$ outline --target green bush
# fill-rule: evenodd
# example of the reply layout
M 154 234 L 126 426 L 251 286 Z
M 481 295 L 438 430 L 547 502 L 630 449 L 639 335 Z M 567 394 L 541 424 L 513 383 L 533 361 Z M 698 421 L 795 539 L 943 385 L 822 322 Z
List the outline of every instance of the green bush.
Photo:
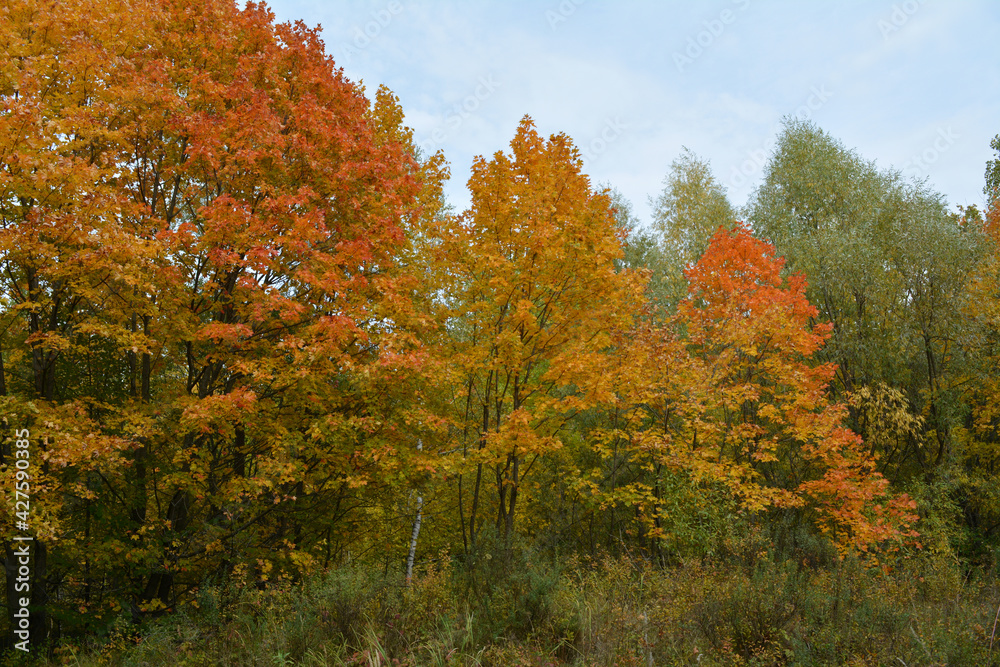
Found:
M 286 583 L 261 590 L 232 583 L 201 587 L 197 605 L 136 628 L 121 618 L 111 636 L 91 646 L 62 646 L 48 663 L 83 665 L 394 665 L 398 666 L 449 665 L 793 665 L 806 667 L 834 665 L 1000 665 L 1000 645 L 990 652 L 990 639 L 1000 594 L 992 571 L 963 571 L 956 560 L 929 553 L 900 553 L 892 560 L 822 560 L 782 557 L 778 549 L 764 550 L 769 538 L 732 536 L 731 543 L 745 546 L 713 560 L 692 560 L 665 569 L 644 558 L 572 555 L 563 559 L 545 558 L 529 547 L 484 539 L 471 557 L 454 560 L 444 553 L 420 566 L 408 586 L 399 572 L 377 572 L 357 565 L 319 573 L 294 587 Z M 751 551 L 761 556 L 750 565 Z

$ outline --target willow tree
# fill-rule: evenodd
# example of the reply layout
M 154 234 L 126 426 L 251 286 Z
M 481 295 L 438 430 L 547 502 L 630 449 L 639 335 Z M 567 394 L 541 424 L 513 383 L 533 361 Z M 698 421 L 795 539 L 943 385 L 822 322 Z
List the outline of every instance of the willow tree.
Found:
M 670 170 L 664 179 L 663 190 L 657 198 L 650 201 L 654 206 L 653 228 L 658 235 L 663 253 L 664 275 L 662 279 L 666 305 L 672 308 L 685 295 L 686 287 L 683 271 L 699 259 L 708 246 L 710 239 L 720 226 L 731 227 L 736 223 L 736 212 L 728 200 L 725 189 L 712 174 L 710 164 L 686 148 L 670 165 Z
M 896 171 L 876 167 L 809 122 L 788 119 L 766 168 L 764 179 L 748 205 L 749 221 L 756 233 L 773 242 L 792 270 L 804 273 L 809 280 L 808 299 L 817 306 L 819 318 L 832 324 L 832 337 L 822 356 L 838 365 L 834 391 L 846 394 L 881 385 L 903 394 L 914 415 L 926 414 L 924 433 L 907 437 L 883 454 L 882 468 L 892 479 L 902 479 L 937 466 L 948 459 L 951 428 L 961 410 L 955 368 L 964 361 L 956 343 L 964 327 L 961 313 L 965 279 L 982 251 L 982 233 L 950 216 L 942 198 L 921 183 L 904 181 Z M 855 412 L 854 427 L 862 427 Z M 934 447 L 923 447 L 925 439 Z

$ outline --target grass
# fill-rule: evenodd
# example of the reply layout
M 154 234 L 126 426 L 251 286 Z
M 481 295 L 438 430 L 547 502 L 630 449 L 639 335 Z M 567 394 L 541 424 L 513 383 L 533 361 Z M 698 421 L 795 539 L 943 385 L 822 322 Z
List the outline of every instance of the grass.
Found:
M 358 567 L 346 567 L 319 574 L 298 586 L 280 585 L 262 590 L 232 584 L 203 586 L 196 606 L 136 628 L 122 620 L 108 637 L 59 645 L 45 664 L 138 666 L 335 665 L 394 666 L 715 665 L 1000 665 L 1000 646 L 989 647 L 1000 594 L 991 577 L 964 572 L 956 565 L 923 554 L 899 559 L 892 566 L 868 567 L 854 559 L 819 565 L 766 556 L 756 559 L 704 560 L 661 569 L 637 557 L 544 559 L 526 550 L 456 564 L 445 555 L 424 567 L 407 588 L 398 572 L 388 576 Z

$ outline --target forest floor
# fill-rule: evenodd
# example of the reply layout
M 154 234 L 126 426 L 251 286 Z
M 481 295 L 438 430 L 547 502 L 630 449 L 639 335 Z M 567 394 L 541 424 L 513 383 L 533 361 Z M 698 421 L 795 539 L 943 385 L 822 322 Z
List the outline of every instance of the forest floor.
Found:
M 995 628 L 1000 591 L 991 572 L 968 569 L 929 554 L 904 555 L 884 563 L 847 559 L 818 563 L 761 553 L 659 567 L 643 559 L 625 556 L 546 558 L 527 552 L 512 552 L 504 556 L 459 562 L 445 555 L 425 565 L 407 586 L 401 574 L 354 566 L 318 573 L 298 583 L 282 582 L 261 588 L 237 581 L 202 588 L 190 606 L 135 628 L 123 619 L 107 636 L 57 647 L 46 664 L 148 666 L 303 665 L 430 666 L 681 665 L 1000 665 L 1000 641 Z

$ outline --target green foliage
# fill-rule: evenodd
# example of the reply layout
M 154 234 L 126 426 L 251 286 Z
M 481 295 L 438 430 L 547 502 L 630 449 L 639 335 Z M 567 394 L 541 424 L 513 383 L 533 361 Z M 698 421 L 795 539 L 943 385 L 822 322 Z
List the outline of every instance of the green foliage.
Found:
M 331 664 L 360 665 L 794 665 L 806 667 L 870 664 L 989 664 L 991 630 L 999 592 L 991 579 L 965 573 L 953 559 L 930 553 L 907 553 L 892 563 L 874 569 L 852 558 L 815 567 L 767 552 L 749 560 L 734 555 L 690 561 L 665 569 L 637 557 L 570 557 L 559 563 L 530 551 L 504 555 L 505 549 L 487 550 L 490 539 L 484 533 L 479 556 L 463 564 L 442 556 L 416 574 L 409 588 L 362 568 L 343 568 L 312 576 L 296 587 L 246 588 L 237 582 L 200 589 L 197 606 L 137 630 L 121 619 L 114 634 L 87 647 L 63 643 L 56 654 L 81 666 L 164 664 L 194 665 Z
M 648 277 L 645 288 L 645 298 L 647 305 L 647 314 L 653 313 L 660 314 L 666 313 L 677 296 L 672 292 L 676 287 L 675 269 L 662 243 L 661 234 L 641 226 L 639 219 L 634 214 L 632 204 L 617 190 L 605 185 L 608 190 L 617 226 L 626 233 L 623 244 L 623 256 L 615 261 L 617 270 L 648 271 Z
M 998 157 L 988 161 L 986 166 L 984 193 L 990 202 L 1000 197 L 1000 135 L 996 135 L 991 141 L 990 146 L 993 150 L 997 152 Z
M 711 173 L 710 165 L 685 147 L 683 151 L 672 163 L 663 183 L 664 189 L 656 199 L 650 201 L 654 207 L 653 228 L 658 236 L 661 258 L 658 263 L 662 266 L 662 299 L 673 307 L 687 292 L 682 270 L 698 259 L 708 246 L 709 240 L 719 227 L 731 228 L 736 221 L 736 211 L 728 200 L 724 188 Z
M 953 443 L 951 432 L 961 419 L 965 369 L 971 356 L 961 343 L 972 339 L 969 321 L 963 314 L 968 300 L 966 282 L 987 248 L 981 225 L 966 225 L 948 212 L 940 196 L 921 183 L 905 183 L 897 171 L 879 169 L 806 120 L 787 119 L 764 176 L 747 209 L 755 231 L 772 241 L 788 261 L 788 270 L 804 272 L 808 280 L 807 296 L 819 310 L 820 319 L 833 324 L 832 336 L 821 357 L 838 365 L 834 390 L 849 394 L 855 391 L 894 392 L 893 406 L 921 420 L 920 430 L 894 435 L 890 446 L 883 431 L 855 405 L 849 424 L 882 456 L 881 471 L 897 484 L 951 462 Z M 877 404 L 883 400 L 872 394 L 869 398 Z
M 664 190 L 654 202 L 654 227 L 660 234 L 670 257 L 676 261 L 682 270 L 689 263 L 698 259 L 707 247 L 710 238 L 720 226 L 728 228 L 736 221 L 736 212 L 728 200 L 723 186 L 716 181 L 707 162 L 686 148 L 671 164 L 670 170 L 664 180 Z

